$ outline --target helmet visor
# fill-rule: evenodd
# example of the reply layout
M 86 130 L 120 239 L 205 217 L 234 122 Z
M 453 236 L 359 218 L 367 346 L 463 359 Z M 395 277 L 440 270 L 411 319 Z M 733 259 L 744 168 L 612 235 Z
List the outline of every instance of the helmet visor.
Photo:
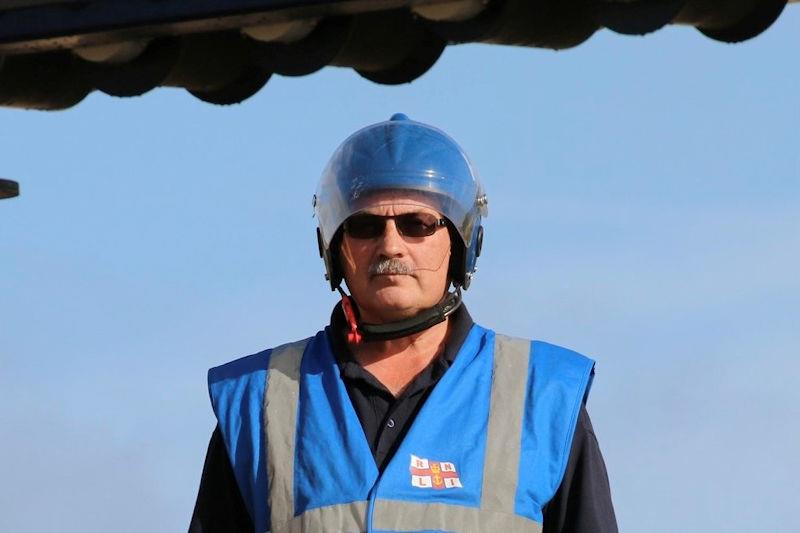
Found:
M 451 138 L 436 128 L 414 122 L 390 122 L 370 126 L 354 134 L 337 149 L 324 172 L 315 197 L 315 206 L 324 243 L 327 247 L 344 220 L 358 211 L 370 205 L 375 195 L 391 193 L 415 195 L 423 199 L 452 223 L 466 244 L 470 238 L 476 219 L 487 213 L 482 202 L 483 192 L 475 170 L 462 150 Z

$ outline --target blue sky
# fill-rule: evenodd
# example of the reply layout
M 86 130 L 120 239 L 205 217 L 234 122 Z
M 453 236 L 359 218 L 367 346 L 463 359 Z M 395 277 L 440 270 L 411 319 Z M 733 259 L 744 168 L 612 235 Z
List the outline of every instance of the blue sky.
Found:
M 207 367 L 312 333 L 324 326 L 337 297 L 326 287 L 314 237 L 311 197 L 326 160 L 348 133 L 399 111 L 447 130 L 465 147 L 482 175 L 490 199 L 484 254 L 465 300 L 476 321 L 506 333 L 552 341 L 586 353 L 599 361 L 589 408 L 608 466 L 622 532 L 798 531 L 800 519 L 793 510 L 800 492 L 800 393 L 798 389 L 800 330 L 800 155 L 795 138 L 800 118 L 800 72 L 795 65 L 800 33 L 800 9 L 791 5 L 772 29 L 736 47 L 711 41 L 689 27 L 670 27 L 642 39 L 602 31 L 576 49 L 559 52 L 483 45 L 449 46 L 434 68 L 411 85 L 379 87 L 347 69 L 329 68 L 303 78 L 274 77 L 259 94 L 237 106 L 214 108 L 177 89 L 160 89 L 131 100 L 93 94 L 72 110 L 53 113 L 0 109 L 0 175 L 20 181 L 22 196 L 0 203 L 0 473 L 0 531 L 180 531 L 188 524 L 213 421 L 204 384 Z

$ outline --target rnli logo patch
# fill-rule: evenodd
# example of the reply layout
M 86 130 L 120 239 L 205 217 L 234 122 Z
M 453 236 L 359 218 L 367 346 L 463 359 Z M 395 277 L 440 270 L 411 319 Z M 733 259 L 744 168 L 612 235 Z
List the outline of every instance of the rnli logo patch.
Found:
M 438 462 L 418 457 L 412 454 L 410 462 L 411 485 L 420 488 L 445 489 L 462 487 L 455 465 L 450 462 Z

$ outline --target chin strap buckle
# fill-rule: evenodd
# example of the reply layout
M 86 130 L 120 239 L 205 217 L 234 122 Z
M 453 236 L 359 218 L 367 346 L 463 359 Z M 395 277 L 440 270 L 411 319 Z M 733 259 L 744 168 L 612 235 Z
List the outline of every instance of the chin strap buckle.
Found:
M 358 325 L 351 298 L 342 292 L 342 308 L 349 326 L 350 330 L 347 334 L 347 339 L 350 344 L 358 344 L 362 342 L 363 338 L 362 334 L 358 330 Z

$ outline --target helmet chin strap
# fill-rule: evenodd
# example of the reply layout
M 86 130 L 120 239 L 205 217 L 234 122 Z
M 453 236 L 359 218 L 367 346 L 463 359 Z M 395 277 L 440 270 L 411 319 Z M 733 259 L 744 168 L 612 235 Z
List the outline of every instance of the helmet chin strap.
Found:
M 461 288 L 456 284 L 454 290 L 448 293 L 434 306 L 424 310 L 409 318 L 398 321 L 381 324 L 372 324 L 360 322 L 358 318 L 352 298 L 340 287 L 336 287 L 342 296 L 342 306 L 349 328 L 347 336 L 348 343 L 357 344 L 363 342 L 392 340 L 420 332 L 442 322 L 460 306 L 462 302 Z

